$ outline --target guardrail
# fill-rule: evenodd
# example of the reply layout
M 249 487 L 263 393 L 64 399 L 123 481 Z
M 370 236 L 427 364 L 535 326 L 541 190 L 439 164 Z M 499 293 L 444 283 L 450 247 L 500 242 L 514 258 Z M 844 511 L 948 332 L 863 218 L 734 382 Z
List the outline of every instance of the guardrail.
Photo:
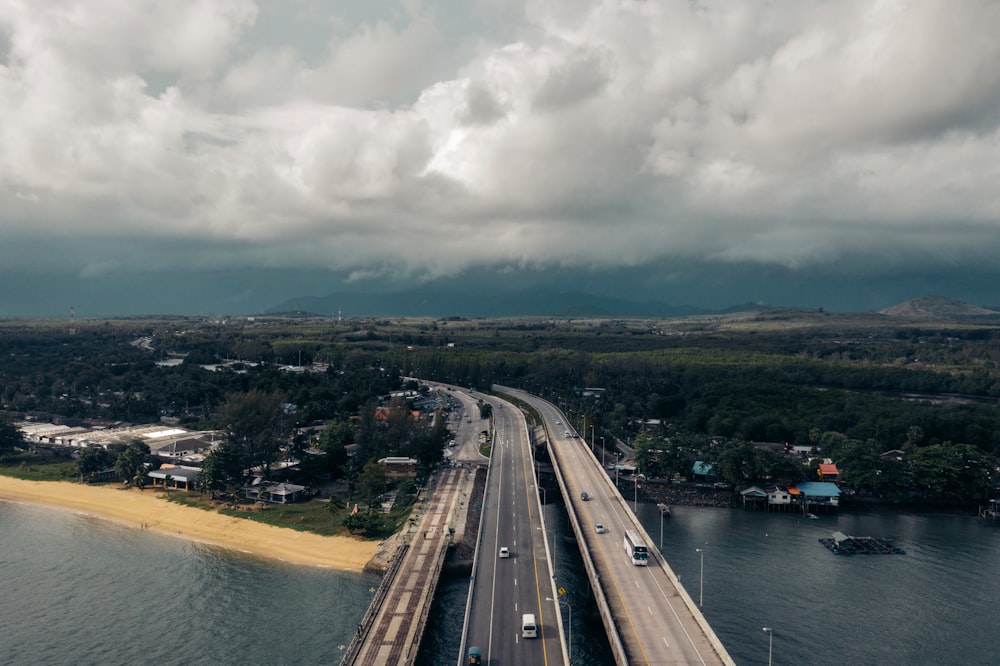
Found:
M 381 608 L 386 596 L 406 554 L 410 544 L 404 544 L 399 547 L 392 563 L 383 576 L 370 604 L 359 625 L 359 629 L 353 637 L 340 662 L 343 665 L 352 664 L 357 657 L 365 639 L 373 626 L 374 620 Z

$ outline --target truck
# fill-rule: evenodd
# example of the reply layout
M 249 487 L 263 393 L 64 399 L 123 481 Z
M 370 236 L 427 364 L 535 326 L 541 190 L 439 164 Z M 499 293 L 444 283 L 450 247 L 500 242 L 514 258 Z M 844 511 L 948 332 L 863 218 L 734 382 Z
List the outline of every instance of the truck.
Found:
M 533 638 L 537 637 L 537 626 L 534 614 L 522 614 L 522 637 L 527 638 Z

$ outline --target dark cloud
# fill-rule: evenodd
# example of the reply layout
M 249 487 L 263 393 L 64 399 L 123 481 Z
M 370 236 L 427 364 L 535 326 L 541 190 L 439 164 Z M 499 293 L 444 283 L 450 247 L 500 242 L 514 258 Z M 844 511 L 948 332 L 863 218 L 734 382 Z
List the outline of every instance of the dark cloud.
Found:
M 49 284 L 127 299 L 123 285 L 141 285 L 171 309 L 177 294 L 190 294 L 208 307 L 263 307 L 330 280 L 332 289 L 382 283 L 432 283 L 505 267 L 506 273 L 544 281 L 562 276 L 666 294 L 668 302 L 721 305 L 743 300 L 809 305 L 886 301 L 954 288 L 982 303 L 992 287 L 991 259 L 1000 253 L 1000 67 L 1000 5 L 989 0 L 897 2 L 710 3 L 483 1 L 427 3 L 244 0 L 108 3 L 98 11 L 81 0 L 7 5 L 0 13 L 0 257 L 10 285 Z M 256 273 L 278 276 L 248 294 L 228 287 L 197 292 L 182 286 Z M 8 295 L 9 308 L 36 301 Z

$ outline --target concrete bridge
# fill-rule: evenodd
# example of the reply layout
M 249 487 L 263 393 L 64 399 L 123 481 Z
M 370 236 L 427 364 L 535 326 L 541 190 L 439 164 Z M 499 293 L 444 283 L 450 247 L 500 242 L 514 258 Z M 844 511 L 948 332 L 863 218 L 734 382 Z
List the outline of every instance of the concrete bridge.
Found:
M 617 664 L 624 666 L 630 664 L 716 664 L 735 665 L 733 661 L 700 611 L 640 523 L 583 438 L 579 437 L 555 406 L 530 394 L 510 388 L 497 387 L 498 391 L 531 405 L 540 414 L 547 433 L 550 455 L 602 618 Z M 635 566 L 626 555 L 624 541 L 625 530 L 636 532 L 645 542 L 650 554 L 648 566 Z M 600 534 L 594 527 L 599 523 L 603 526 Z
M 521 391 L 497 386 L 498 391 L 531 405 L 541 416 L 553 466 L 617 665 L 693 664 L 736 666 L 724 647 L 590 449 L 553 404 Z M 465 647 L 475 645 L 483 649 L 486 664 L 569 664 L 563 621 L 552 576 L 551 557 L 537 494 L 529 434 L 523 413 L 495 398 L 476 395 L 494 406 L 493 448 L 460 654 L 456 663 L 466 663 Z M 443 469 L 417 525 L 409 530 L 405 550 L 388 573 L 342 662 L 346 664 L 413 664 L 445 555 L 474 476 L 464 465 L 486 462 L 457 459 L 458 468 Z M 639 534 L 650 552 L 648 566 L 635 566 L 624 551 L 625 530 Z M 521 631 L 522 614 L 534 614 L 538 623 L 538 636 L 529 638 Z M 477 431 L 487 422 L 469 417 L 463 430 Z M 476 401 L 456 390 L 453 395 L 469 401 L 469 414 Z

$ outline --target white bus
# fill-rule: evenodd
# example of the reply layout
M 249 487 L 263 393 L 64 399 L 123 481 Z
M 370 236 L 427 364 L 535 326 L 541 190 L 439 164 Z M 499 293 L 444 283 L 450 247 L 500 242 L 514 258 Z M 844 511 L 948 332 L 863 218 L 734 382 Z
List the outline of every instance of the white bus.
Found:
M 648 550 L 644 542 L 637 532 L 633 530 L 626 530 L 624 537 L 624 548 L 633 565 L 640 566 L 648 566 Z

